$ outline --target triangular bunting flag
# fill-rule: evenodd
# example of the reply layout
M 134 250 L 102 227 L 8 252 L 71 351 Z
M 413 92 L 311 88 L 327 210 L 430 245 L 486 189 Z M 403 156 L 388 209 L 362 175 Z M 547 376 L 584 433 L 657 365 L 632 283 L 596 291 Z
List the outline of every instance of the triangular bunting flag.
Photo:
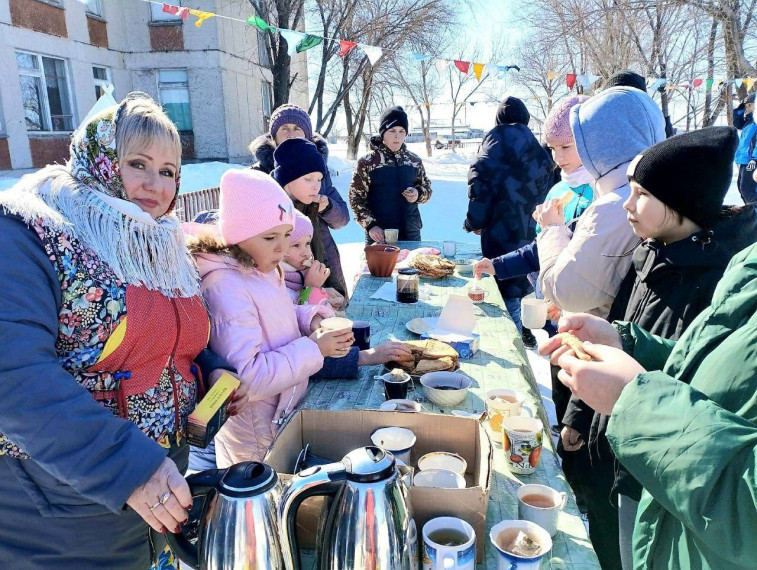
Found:
M 734 84 L 735 84 L 737 88 L 741 88 L 743 81 L 743 79 L 741 78 L 737 78 L 735 79 L 734 80 Z
M 191 9 L 190 8 L 189 13 L 198 18 L 194 25 L 199 28 L 204 22 L 206 20 L 215 16 L 215 13 L 207 12 Z
M 576 74 L 567 74 L 566 77 L 566 83 L 569 89 L 573 89 L 575 85 L 577 77 Z
M 444 71 L 449 67 L 450 61 L 448 60 L 440 59 L 436 59 L 435 64 L 437 71 L 440 73 Z
M 705 82 L 705 89 L 709 92 L 712 88 L 714 81 L 714 79 L 712 78 L 707 78 Z
M 279 29 L 279 32 L 284 39 L 287 43 L 287 53 L 291 58 L 297 51 L 297 47 L 301 41 L 305 38 L 305 34 L 294 30 L 284 29 Z
M 375 65 L 383 55 L 383 51 L 381 47 L 362 44 L 359 44 L 360 47 L 366 55 L 370 61 L 371 65 Z
M 296 49 L 297 53 L 301 53 L 310 49 L 322 43 L 325 38 L 311 34 L 307 34 L 303 39 L 297 46 Z
M 576 76 L 576 80 L 583 90 L 588 90 L 590 86 L 589 80 L 589 76 L 586 74 L 581 74 Z
M 470 66 L 470 62 L 462 61 L 458 60 L 454 60 L 454 64 L 456 68 L 464 74 L 468 75 Z
M 248 25 L 257 27 L 260 31 L 267 31 L 275 28 L 271 26 L 261 18 L 256 15 L 250 17 L 245 21 Z
M 693 82 L 693 88 L 697 88 L 702 85 L 703 81 L 701 78 L 695 78 Z
M 651 92 L 653 93 L 661 90 L 662 87 L 666 85 L 667 81 L 665 78 L 656 78 L 650 89 Z
M 347 41 L 345 40 L 341 40 L 338 55 L 343 58 L 358 45 L 356 42 Z
M 550 81 L 559 77 L 559 74 L 553 71 L 548 71 L 546 76 L 548 81 Z
M 482 75 L 485 65 L 486 64 L 480 63 L 473 63 L 473 68 L 474 74 L 476 78 L 480 83 L 482 76 Z
M 431 55 L 426 54 L 412 53 L 413 57 L 415 61 L 425 61 L 431 59 Z
M 590 75 L 592 74 L 588 75 L 589 83 L 590 86 L 594 85 L 594 84 L 602 78 L 598 75 Z
M 716 88 L 719 89 L 725 83 L 726 83 L 723 78 L 717 78 L 716 81 Z

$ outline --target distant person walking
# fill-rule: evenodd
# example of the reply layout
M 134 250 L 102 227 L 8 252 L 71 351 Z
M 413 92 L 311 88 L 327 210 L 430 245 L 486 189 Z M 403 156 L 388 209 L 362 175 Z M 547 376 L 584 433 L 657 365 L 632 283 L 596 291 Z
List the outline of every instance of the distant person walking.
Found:
M 739 143 L 734 160 L 739 169 L 738 176 L 738 190 L 745 204 L 757 202 L 757 183 L 754 179 L 754 175 L 757 170 L 757 152 L 755 148 L 757 140 L 757 126 L 754 121 L 753 115 L 755 100 L 755 92 L 746 97 L 733 113 L 733 125 L 741 131 Z

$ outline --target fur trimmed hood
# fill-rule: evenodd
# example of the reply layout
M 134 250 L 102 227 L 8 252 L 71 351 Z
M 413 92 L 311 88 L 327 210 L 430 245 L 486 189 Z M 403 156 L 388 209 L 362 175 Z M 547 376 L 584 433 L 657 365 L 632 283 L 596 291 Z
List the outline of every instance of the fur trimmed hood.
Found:
M 265 133 L 252 141 L 248 148 L 255 162 L 253 168 L 269 174 L 274 170 L 274 162 L 273 153 L 276 147 L 276 143 L 270 133 Z M 309 140 L 314 143 L 326 163 L 328 169 L 328 144 L 325 138 L 317 133 Z

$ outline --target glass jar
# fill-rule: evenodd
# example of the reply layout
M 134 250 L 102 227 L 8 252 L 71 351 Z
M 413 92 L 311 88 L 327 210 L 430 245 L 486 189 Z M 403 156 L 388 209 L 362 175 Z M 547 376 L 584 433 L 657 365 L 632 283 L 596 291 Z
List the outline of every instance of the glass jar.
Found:
M 416 303 L 419 299 L 419 271 L 411 268 L 407 268 L 398 270 L 396 285 L 396 301 L 403 303 Z

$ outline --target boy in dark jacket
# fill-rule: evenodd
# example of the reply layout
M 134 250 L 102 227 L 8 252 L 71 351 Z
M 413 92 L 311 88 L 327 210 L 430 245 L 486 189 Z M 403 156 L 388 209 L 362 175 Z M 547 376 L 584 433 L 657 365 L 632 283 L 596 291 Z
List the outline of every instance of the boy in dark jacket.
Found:
M 401 107 L 393 107 L 386 110 L 380 119 L 379 136 L 372 137 L 370 141 L 371 152 L 358 160 L 349 191 L 349 199 L 357 222 L 366 230 L 366 244 L 385 242 L 384 229 L 398 229 L 399 241 L 421 241 L 422 222 L 418 205 L 429 201 L 432 193 L 431 185 L 419 156 L 409 151 L 404 143 L 409 126 L 407 114 Z

